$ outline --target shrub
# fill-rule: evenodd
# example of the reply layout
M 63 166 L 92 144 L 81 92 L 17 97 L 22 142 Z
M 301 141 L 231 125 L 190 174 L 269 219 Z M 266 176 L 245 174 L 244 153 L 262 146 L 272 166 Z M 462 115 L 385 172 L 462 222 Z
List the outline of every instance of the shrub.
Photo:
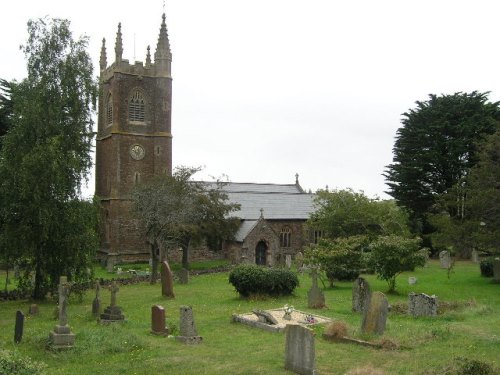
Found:
M 46 374 L 45 370 L 46 364 L 39 362 L 34 361 L 27 357 L 23 357 L 17 353 L 4 350 L 0 350 L 0 374 L 19 375 L 42 375 Z
M 481 260 L 480 265 L 481 276 L 486 277 L 492 277 L 494 276 L 493 269 L 493 258 L 486 258 L 488 259 Z
M 265 268 L 261 266 L 253 265 L 240 265 L 233 269 L 229 275 L 229 282 L 234 286 L 236 290 L 241 296 L 246 297 L 257 294 L 263 294 L 273 296 L 286 295 L 290 295 L 299 284 L 297 276 L 291 271 L 286 269 L 270 268 Z

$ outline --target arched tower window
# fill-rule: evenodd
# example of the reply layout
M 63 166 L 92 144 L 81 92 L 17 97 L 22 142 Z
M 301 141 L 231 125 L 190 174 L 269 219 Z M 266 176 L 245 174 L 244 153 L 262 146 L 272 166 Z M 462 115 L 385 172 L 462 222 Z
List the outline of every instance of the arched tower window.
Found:
M 128 109 L 128 115 L 129 121 L 138 122 L 145 122 L 145 101 L 143 93 L 139 89 L 135 89 L 132 93 L 132 95 L 129 100 Z
M 290 228 L 286 227 L 283 227 L 280 233 L 280 247 L 287 247 L 285 248 L 291 247 L 291 232 Z
M 106 111 L 105 109 L 106 117 L 106 125 L 111 125 L 113 121 L 113 105 L 112 96 L 110 93 L 107 98 L 106 105 Z

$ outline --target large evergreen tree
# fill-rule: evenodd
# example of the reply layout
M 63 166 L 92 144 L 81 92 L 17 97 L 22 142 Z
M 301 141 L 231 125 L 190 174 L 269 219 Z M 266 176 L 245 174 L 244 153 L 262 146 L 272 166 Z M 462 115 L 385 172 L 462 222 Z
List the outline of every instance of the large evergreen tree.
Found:
M 15 254 L 27 262 L 26 279 L 30 279 L 30 272 L 35 273 L 33 297 L 40 299 L 44 297 L 47 290 L 57 284 L 59 275 L 66 274 L 73 280 L 86 277 L 96 245 L 94 205 L 79 199 L 81 182 L 87 177 L 91 164 L 91 144 L 93 136 L 93 123 L 92 116 L 97 92 L 91 59 L 87 52 L 87 38 L 73 39 L 67 20 L 53 19 L 41 19 L 28 22 L 28 40 L 22 48 L 27 59 L 27 78 L 13 86 L 11 95 L 12 107 L 11 127 L 3 139 L 3 146 L 0 156 L 0 197 L 2 205 L 0 211 L 4 225 L 2 232 L 4 251 Z
M 432 210 L 437 198 L 448 192 L 467 176 L 469 170 L 477 161 L 477 143 L 494 132 L 500 120 L 500 104 L 488 102 L 488 93 L 473 92 L 469 93 L 456 93 L 452 95 L 430 95 L 428 101 L 418 102 L 416 107 L 403 114 L 402 127 L 398 129 L 393 152 L 393 163 L 386 167 L 385 175 L 389 189 L 388 194 L 395 198 L 398 204 L 408 208 L 414 224 L 414 231 L 429 232 L 433 229 L 427 226 L 426 215 Z M 450 205 L 450 215 L 457 215 Z

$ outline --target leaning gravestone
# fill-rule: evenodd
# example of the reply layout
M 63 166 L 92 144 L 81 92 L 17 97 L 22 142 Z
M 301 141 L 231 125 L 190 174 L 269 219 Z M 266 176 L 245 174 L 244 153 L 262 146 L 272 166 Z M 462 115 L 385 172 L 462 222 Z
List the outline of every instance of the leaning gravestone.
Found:
M 58 288 L 59 299 L 58 314 L 59 324 L 55 326 L 54 331 L 49 333 L 49 344 L 52 348 L 59 349 L 65 349 L 73 346 L 75 339 L 75 335 L 71 331 L 68 322 L 67 309 L 70 285 L 67 281 L 67 276 L 61 276 Z
M 384 294 L 378 291 L 372 293 L 369 306 L 364 312 L 361 329 L 363 333 L 368 334 L 375 334 L 382 335 L 385 329 L 388 312 L 388 302 Z
M 166 327 L 165 318 L 165 308 L 159 305 L 153 305 L 151 310 L 152 318 L 152 330 L 151 332 L 156 335 L 166 336 L 170 333 L 169 332 L 168 328 Z
M 124 316 L 120 307 L 116 303 L 116 295 L 119 290 L 119 288 L 114 280 L 109 287 L 111 294 L 111 304 L 104 311 L 100 316 L 101 322 L 104 323 L 120 322 L 124 321 Z
M 298 374 L 307 375 L 316 375 L 315 364 L 315 350 L 314 333 L 311 329 L 298 325 L 287 325 L 285 329 L 286 334 L 285 353 L 285 369 L 292 371 Z
M 173 298 L 175 297 L 173 289 L 173 275 L 171 270 L 167 261 L 163 261 L 162 263 L 161 261 L 161 277 L 162 295 L 166 297 L 170 297 Z
M 312 282 L 312 286 L 310 290 L 308 292 L 308 307 L 311 308 L 322 308 L 326 306 L 325 303 L 325 299 L 324 294 L 318 286 L 317 278 L 318 278 L 316 269 L 312 269 L 311 272 Z
M 352 312 L 358 312 L 362 313 L 368 307 L 370 300 L 371 292 L 370 287 L 367 281 L 363 277 L 358 277 L 353 284 L 352 293 Z
M 95 293 L 96 291 L 95 297 L 92 304 L 92 315 L 95 317 L 99 317 L 99 316 L 101 312 L 101 303 L 99 293 L 100 295 L 100 285 L 99 281 L 97 281 L 95 287 Z
M 191 306 L 180 306 L 180 336 L 176 336 L 176 340 L 180 341 L 186 344 L 198 344 L 202 342 L 202 337 L 198 336 L 194 321 L 193 312 Z
M 179 273 L 179 283 L 182 284 L 188 284 L 189 280 L 189 270 L 182 268 Z
M 435 296 L 430 296 L 423 293 L 409 293 L 408 311 L 409 315 L 417 317 L 418 316 L 436 316 L 438 309 L 438 298 Z
M 451 266 L 451 261 L 450 254 L 448 251 L 444 250 L 439 253 L 440 267 L 444 269 L 449 269 Z
M 500 258 L 495 258 L 493 261 L 493 282 L 495 283 L 499 283 L 500 285 Z
M 21 310 L 20 312 L 19 309 L 16 313 L 15 331 L 14 334 L 14 341 L 17 345 L 21 342 L 23 334 L 24 323 L 24 319 L 25 317 Z

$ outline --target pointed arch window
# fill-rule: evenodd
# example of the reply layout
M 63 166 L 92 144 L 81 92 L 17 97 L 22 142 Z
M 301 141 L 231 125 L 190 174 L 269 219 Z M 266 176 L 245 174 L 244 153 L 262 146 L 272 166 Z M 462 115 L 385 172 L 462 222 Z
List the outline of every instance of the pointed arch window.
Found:
M 106 125 L 110 126 L 113 122 L 113 105 L 112 96 L 110 93 L 107 98 L 106 105 L 105 114 L 106 112 Z
M 129 121 L 136 122 L 145 122 L 145 101 L 143 93 L 139 89 L 135 89 L 130 98 L 128 106 L 128 115 Z
M 280 247 L 284 247 L 287 248 L 291 247 L 291 231 L 289 227 L 283 227 L 280 233 Z

